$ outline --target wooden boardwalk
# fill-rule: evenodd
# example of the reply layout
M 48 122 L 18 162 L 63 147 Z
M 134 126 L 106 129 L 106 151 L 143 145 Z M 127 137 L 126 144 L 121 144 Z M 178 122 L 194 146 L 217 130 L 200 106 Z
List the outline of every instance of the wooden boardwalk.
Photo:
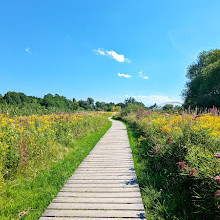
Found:
M 39 220 L 69 220 L 86 219 L 91 218 L 94 220 L 98 219 L 99 220 L 110 218 L 137 219 L 145 219 L 145 212 L 135 171 L 126 128 L 124 124 L 118 121 L 112 121 L 112 126 L 101 139 L 90 153 L 84 160 L 60 191 L 57 196 L 48 207 Z

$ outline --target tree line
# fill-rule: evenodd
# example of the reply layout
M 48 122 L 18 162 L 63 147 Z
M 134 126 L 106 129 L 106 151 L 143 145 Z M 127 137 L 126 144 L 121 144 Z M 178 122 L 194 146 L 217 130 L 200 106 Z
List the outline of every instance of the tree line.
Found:
M 45 95 L 42 99 L 34 96 L 28 96 L 23 93 L 19 92 L 7 92 L 3 97 L 0 93 L 0 108 L 2 113 L 9 110 L 13 108 L 13 112 L 15 108 L 17 110 L 22 109 L 27 112 L 34 113 L 40 112 L 44 113 L 49 112 L 56 112 L 60 111 L 67 112 L 72 112 L 77 110 L 96 111 L 116 111 L 126 107 L 130 104 L 139 105 L 137 106 L 145 107 L 145 105 L 141 102 L 136 101 L 134 98 L 129 98 L 122 102 L 116 104 L 112 102 L 107 103 L 98 101 L 96 103 L 93 98 L 90 97 L 85 100 L 80 100 L 78 101 L 74 98 L 70 100 L 63 96 L 56 94 L 55 95 L 49 94 Z

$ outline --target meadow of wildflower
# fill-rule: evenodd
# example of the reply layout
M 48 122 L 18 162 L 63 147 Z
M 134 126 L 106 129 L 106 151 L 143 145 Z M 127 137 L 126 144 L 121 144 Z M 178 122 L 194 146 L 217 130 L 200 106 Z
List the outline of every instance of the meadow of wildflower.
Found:
M 215 109 L 198 114 L 198 110 L 192 111 L 189 110 L 180 112 L 167 113 L 163 111 L 154 111 L 137 108 L 134 111 L 122 112 L 120 118 L 127 124 L 136 170 L 144 201 L 146 210 L 147 219 L 220 219 L 220 119 L 219 112 Z
M 111 125 L 107 118 L 112 114 L 110 113 L 83 112 L 70 114 L 65 113 L 42 115 L 18 116 L 12 116 L 8 113 L 4 114 L 0 114 L 0 214 L 0 219 L 37 219 L 59 190 L 64 182 L 73 172 L 98 141 Z

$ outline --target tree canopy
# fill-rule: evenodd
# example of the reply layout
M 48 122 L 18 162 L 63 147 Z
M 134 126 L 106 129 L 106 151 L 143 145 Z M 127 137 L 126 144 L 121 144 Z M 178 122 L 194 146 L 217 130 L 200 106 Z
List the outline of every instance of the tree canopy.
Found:
M 187 81 L 186 86 L 182 93 L 185 100 L 184 105 L 186 107 L 190 106 L 194 107 L 198 106 L 203 107 L 210 107 L 214 106 L 216 107 L 220 107 L 220 50 L 215 50 L 207 51 L 203 51 L 198 57 L 197 62 L 189 66 L 187 73 L 188 83 Z

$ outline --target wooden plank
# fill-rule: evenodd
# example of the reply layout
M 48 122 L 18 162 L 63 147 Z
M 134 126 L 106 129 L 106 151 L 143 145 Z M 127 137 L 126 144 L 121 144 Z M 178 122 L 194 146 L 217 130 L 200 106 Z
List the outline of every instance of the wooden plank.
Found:
M 127 162 L 133 162 L 133 159 L 131 158 L 127 158 L 129 159 L 125 158 L 119 159 L 120 158 L 116 158 L 110 157 L 112 158 L 107 158 L 103 157 L 97 158 L 91 159 L 93 158 L 88 159 L 89 157 L 87 159 L 82 162 L 86 162 L 99 161 L 105 161 L 109 162 L 113 161 L 116 162 L 120 160 L 120 161 Z M 92 155 L 89 156 L 96 156 L 99 154 L 94 155 L 96 154 Z M 116 156 L 120 156 L 122 155 L 117 155 L 116 153 Z M 103 156 L 108 156 L 106 155 L 105 155 Z
M 113 184 L 120 183 L 128 185 L 132 185 L 137 183 L 137 180 L 118 180 L 116 179 L 112 180 L 113 179 L 107 180 L 94 180 L 96 179 L 90 180 L 92 179 L 86 180 L 76 179 L 72 180 L 70 179 L 66 182 L 69 183 L 79 183 L 77 184 L 84 183 L 89 183 L 98 184 L 102 184 L 109 183 L 107 184 L 115 183 Z
M 140 197 L 140 192 L 128 192 L 122 193 L 124 192 L 118 193 L 94 193 L 74 192 L 60 192 L 59 191 L 58 196 L 67 197 L 81 197 L 102 198 L 134 198 Z
M 88 168 L 80 168 L 82 167 L 78 168 L 75 172 L 76 173 L 82 172 L 86 173 L 89 172 L 93 172 L 97 173 L 97 171 L 98 170 L 100 174 L 103 173 L 136 173 L 134 169 L 125 168 L 125 169 L 118 168 L 114 169 L 96 169 L 91 168 L 87 169 Z
M 119 183 L 117 184 L 106 184 L 108 183 L 103 184 L 99 184 L 95 183 L 97 184 L 79 183 L 73 183 L 75 184 L 69 183 L 67 183 L 63 186 L 65 187 L 69 187 L 84 188 L 90 187 L 93 188 L 125 188 L 136 187 L 140 188 L 139 187 L 137 183 L 133 185 L 128 185 Z
M 80 188 L 65 186 L 59 191 L 62 192 L 92 192 L 105 193 L 109 193 L 126 192 L 139 192 L 139 188 L 135 187 L 137 188 L 115 188 L 117 187 L 111 188 L 100 188 L 102 187 L 96 188 L 89 188 L 91 187 L 84 188 Z
M 111 166 L 115 167 L 113 166 L 123 167 L 125 166 L 134 167 L 134 163 L 130 162 L 109 162 L 103 161 L 97 162 L 92 161 L 88 162 L 84 162 L 80 165 L 83 166 L 92 166 L 96 165 L 101 166 L 99 165 L 104 166 Z
M 86 167 L 85 165 L 83 166 L 79 166 L 77 170 L 75 172 L 79 170 L 85 170 L 87 169 L 95 171 L 97 170 L 104 171 L 110 170 L 121 171 L 133 171 L 135 172 L 134 166 L 128 167 L 118 167 L 120 166 L 116 167 L 111 167 L 113 168 L 109 167 L 100 168 L 98 167 L 99 168 L 93 167 Z
M 101 171 L 100 170 L 99 174 L 102 174 L 106 176 L 113 176 L 111 175 L 118 176 L 130 176 L 135 174 L 136 173 L 131 171 L 129 172 L 124 172 L 108 171 L 109 172 L 103 171 L 105 172 Z M 78 171 L 74 173 L 78 175 L 80 174 L 83 175 L 93 175 L 97 173 L 97 171 L 89 170 L 89 171 L 87 170 L 85 171 Z
M 104 155 L 98 154 L 90 154 L 86 157 L 89 158 L 107 158 L 122 159 L 133 159 L 131 155 L 117 155 L 119 154 L 112 155 L 102 154 Z
M 111 180 L 133 180 L 132 176 L 117 176 L 111 175 L 113 176 L 96 175 L 75 175 L 71 177 L 70 176 L 70 180 L 74 180 L 76 179 L 81 180 L 79 179 L 84 180 L 97 180 L 95 179 L 99 180 L 97 179 L 104 180 L 106 179 Z M 134 177 L 135 179 L 135 176 Z
M 132 169 L 133 168 L 134 170 L 134 166 L 130 165 L 122 165 L 124 166 L 117 165 L 113 166 L 115 165 L 81 165 L 80 168 L 91 168 L 89 167 L 94 168 L 125 168 Z
M 90 168 L 84 167 L 80 167 L 76 170 L 78 171 L 79 170 L 86 170 L 101 171 L 106 171 L 104 172 L 113 171 L 135 171 L 135 169 L 133 168 L 119 167 L 113 168 L 115 167 L 111 168 L 110 167 L 102 168 Z
M 130 177 L 136 178 L 136 174 L 131 172 L 123 173 L 115 173 L 117 172 L 111 173 L 104 172 L 102 173 L 98 173 L 98 176 L 97 173 L 96 171 L 95 174 L 96 174 L 95 177 L 102 177 L 100 178 L 108 176 L 112 177 L 115 176 L 113 177 L 120 176 L 130 176 L 126 178 L 132 178 Z M 82 172 L 83 171 L 79 172 L 78 172 L 71 177 L 77 178 L 78 177 L 86 176 L 90 177 L 90 176 L 94 177 L 94 176 L 94 172 L 88 172 L 90 171 L 84 172 L 86 171 Z
M 123 217 L 136 218 L 141 216 L 145 216 L 145 213 L 142 211 L 125 210 L 127 211 L 121 210 L 82 210 L 53 210 L 47 209 L 43 214 L 42 216 L 47 216 L 52 217 L 56 216 L 59 217 L 90 217 L 115 217 L 115 218 L 119 217 Z
M 81 210 L 79 209 L 86 210 L 137 210 L 144 211 L 144 209 L 143 205 L 139 203 L 140 204 L 107 204 L 93 203 L 87 204 L 89 203 L 51 203 L 48 207 L 48 209 L 55 209 L 72 210 L 76 209 Z
M 114 159 L 108 159 L 99 158 L 95 159 L 85 159 L 84 162 L 88 162 L 86 161 L 91 162 L 89 161 L 97 162 L 101 162 L 99 161 L 103 162 L 101 161 L 110 162 L 118 162 L 116 161 L 121 162 L 133 162 L 133 159 L 116 159 L 118 160 Z
M 96 147 L 96 150 L 92 151 L 91 154 L 97 153 L 97 152 L 99 153 L 101 152 L 104 153 L 102 152 L 107 153 L 126 153 L 128 154 L 133 152 L 129 149 L 123 148 L 119 148 L 121 149 L 117 148 L 113 149 L 109 147 L 110 148 L 103 148 L 97 149 Z
M 98 157 L 98 156 L 102 158 L 106 158 L 106 157 L 110 159 L 114 159 L 114 157 L 119 158 L 125 159 L 127 158 L 132 159 L 131 155 L 128 155 L 132 153 L 128 153 L 122 152 L 124 153 L 120 152 L 122 153 L 115 152 L 111 153 L 105 152 L 99 152 L 101 153 L 95 152 L 97 153 L 90 154 L 86 157 L 89 158 L 94 157 Z
M 78 217 L 72 217 L 74 218 L 68 217 L 42 217 L 38 220 L 86 220 L 90 219 L 95 220 L 110 220 L 109 218 L 92 218 L 80 217 L 82 218 Z M 116 220 L 139 220 L 143 218 L 111 218 L 111 220 L 113 220 L 113 219 Z
M 76 197 L 60 197 L 60 196 L 53 199 L 54 204 L 55 203 L 74 203 L 107 203 L 112 204 L 110 203 L 117 204 L 142 204 L 142 200 L 141 197 L 131 198 L 102 198 L 98 197 L 94 198 Z
M 111 158 L 113 157 L 109 158 L 102 157 L 98 158 L 90 158 L 82 162 L 85 163 L 97 162 L 101 162 L 114 163 L 112 162 L 119 163 L 119 162 L 126 163 L 133 163 L 133 160 L 130 158 L 127 159 L 123 158 L 125 159 L 121 158 L 123 159 L 117 158 Z

